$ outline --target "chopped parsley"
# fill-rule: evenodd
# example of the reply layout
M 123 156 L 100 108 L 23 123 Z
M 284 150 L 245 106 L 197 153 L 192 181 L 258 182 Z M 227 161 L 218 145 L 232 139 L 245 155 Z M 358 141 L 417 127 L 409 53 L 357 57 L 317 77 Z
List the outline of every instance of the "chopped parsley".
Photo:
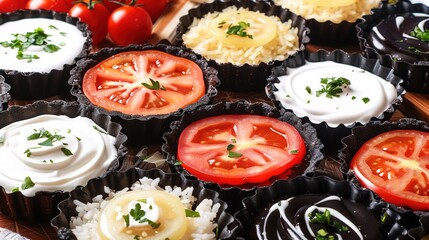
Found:
M 227 147 L 228 157 L 231 158 L 238 158 L 242 156 L 242 154 L 240 153 L 235 152 L 231 151 L 235 146 L 234 144 L 228 144 Z M 235 139 L 231 139 L 233 143 L 236 143 L 236 140 Z
M 131 217 L 136 221 L 140 223 L 144 223 L 146 222 L 154 229 L 159 228 L 160 224 L 152 221 L 149 219 L 145 217 L 146 213 L 145 211 L 141 209 L 141 204 L 139 203 L 137 203 L 134 208 L 130 210 L 129 214 L 123 216 L 124 222 L 125 220 L 126 227 L 129 227 L 130 225 L 130 217 Z
M 235 25 L 231 23 L 228 27 L 227 31 L 226 32 L 226 37 L 230 36 L 228 35 L 233 35 L 241 37 L 246 37 L 250 39 L 253 39 L 253 35 L 247 34 L 246 30 L 250 27 L 250 23 L 245 23 L 247 22 L 240 21 Z M 219 23 L 218 26 L 220 28 L 224 27 L 223 26 L 226 22 L 222 21 L 224 22 Z
M 352 98 L 350 99 L 355 100 L 356 98 L 356 96 L 352 96 Z
M 24 190 L 29 189 L 35 186 L 35 184 L 31 179 L 31 178 L 27 176 L 26 178 L 25 176 L 24 183 L 23 182 L 20 188 L 18 187 L 13 188 L 11 191 L 12 193 L 14 192 L 18 192 L 20 189 L 21 187 L 21 190 Z
M 0 45 L 6 48 L 19 49 L 17 53 L 16 58 L 20 60 L 27 60 L 27 62 L 31 62 L 35 59 L 39 59 L 39 56 L 34 54 L 26 54 L 25 51 L 31 46 L 43 46 L 43 50 L 48 53 L 52 53 L 57 51 L 61 48 L 54 44 L 49 43 L 48 37 L 51 35 L 46 34 L 43 29 L 39 27 L 32 32 L 28 32 L 24 34 L 16 33 L 18 34 L 11 34 L 16 38 L 8 42 L 6 41 L 0 42 Z
M 290 150 L 289 153 L 295 155 L 299 153 L 299 150 Z
M 366 104 L 370 101 L 370 99 L 366 97 L 365 97 L 361 99 L 363 100 L 362 101 Z
M 306 86 L 305 89 L 310 95 L 311 93 L 311 88 L 308 86 Z
M 34 129 L 35 133 L 34 133 L 27 137 L 27 140 L 33 140 L 43 138 L 47 138 L 46 140 L 40 143 L 38 143 L 38 145 L 43 146 L 53 146 L 53 142 L 58 141 L 65 138 L 64 136 L 56 134 L 58 133 L 56 132 L 52 133 L 48 131 L 43 128 L 42 128 L 38 130 Z
M 188 210 L 190 209 L 185 209 L 186 218 L 187 217 L 193 218 L 200 217 L 200 215 L 198 211 Z
M 425 42 L 429 42 L 429 29 L 424 29 L 424 31 L 423 31 L 417 26 L 416 26 L 413 31 L 410 32 L 410 35 L 416 38 L 421 41 Z
M 381 223 L 384 224 L 386 223 L 389 217 L 386 211 L 381 217 Z
M 29 148 L 25 150 L 24 153 L 24 155 L 25 153 L 27 157 L 31 157 L 31 152 Z
M 313 212 L 309 213 L 309 218 L 311 223 L 317 223 L 327 227 L 332 227 L 338 231 L 343 232 L 348 231 L 348 227 L 338 222 L 332 220 L 329 210 L 325 209 L 325 211 L 323 212 Z M 334 239 L 334 235 L 329 234 L 324 226 L 322 228 L 318 230 L 316 238 L 318 240 L 329 240 Z
M 99 128 L 95 125 L 93 125 L 93 128 L 99 132 L 105 134 L 107 134 L 107 132 L 106 132 L 102 129 Z M 79 137 L 78 140 L 80 141 Z
M 145 83 L 141 83 L 143 86 L 149 89 L 154 90 L 166 90 L 166 88 L 159 83 L 159 81 L 154 80 L 151 78 L 149 78 L 149 79 L 151 83 L 152 84 Z
M 61 150 L 66 156 L 70 156 L 74 154 L 68 149 L 66 148 L 61 148 Z
M 322 84 L 322 89 L 316 91 L 316 96 L 318 97 L 325 93 L 327 98 L 339 97 L 339 94 L 343 92 L 343 91 L 342 87 L 345 86 L 346 87 L 352 83 L 347 78 L 341 77 L 328 77 L 326 78 L 321 78 L 320 84 L 321 82 Z
M 229 151 L 228 153 L 228 157 L 231 158 L 238 158 L 242 156 L 242 154 L 240 153 Z
M 178 161 L 174 162 L 175 167 L 176 166 L 180 166 L 182 163 L 182 161 L 176 160 Z

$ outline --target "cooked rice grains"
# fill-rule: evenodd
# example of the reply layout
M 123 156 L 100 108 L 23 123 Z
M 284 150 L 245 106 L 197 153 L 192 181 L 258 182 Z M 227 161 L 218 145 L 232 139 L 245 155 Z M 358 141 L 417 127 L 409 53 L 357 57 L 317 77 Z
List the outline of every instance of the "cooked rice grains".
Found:
M 263 45 L 252 47 L 237 47 L 226 44 L 213 37 L 208 31 L 212 21 L 221 13 L 219 12 L 205 14 L 201 19 L 194 18 L 193 22 L 186 33 L 182 36 L 184 44 L 195 52 L 210 60 L 214 60 L 218 63 L 230 63 L 237 66 L 241 66 L 245 64 L 254 65 L 258 65 L 262 62 L 266 63 L 277 60 L 282 62 L 290 55 L 296 52 L 299 48 L 298 28 L 292 28 L 292 20 L 283 23 L 277 16 L 269 16 L 276 25 L 277 35 L 269 42 Z M 250 11 L 243 8 L 238 9 L 234 6 L 223 9 L 222 13 L 242 11 Z M 258 12 L 259 14 L 266 15 Z
M 274 0 L 275 4 L 291 10 L 293 12 L 301 16 L 306 19 L 314 19 L 319 22 L 323 22 L 330 21 L 337 24 L 343 21 L 354 22 L 365 14 L 369 14 L 371 11 L 371 9 L 376 7 L 380 4 L 381 0 L 359 0 L 354 3 L 348 5 L 342 6 L 316 6 L 308 3 L 304 0 Z
M 158 190 L 167 192 L 179 198 L 185 209 L 191 210 L 197 199 L 193 195 L 192 197 L 193 188 L 189 187 L 183 190 L 179 187 L 173 187 L 168 186 L 163 189 L 158 186 L 160 178 L 152 179 L 144 177 L 132 185 L 131 188 L 124 188 L 123 190 L 115 192 L 107 187 L 105 187 L 105 191 L 108 195 L 105 199 L 100 195 L 93 198 L 92 201 L 85 204 L 77 200 L 73 200 L 79 216 L 71 217 L 70 224 L 71 229 L 78 239 L 85 239 L 92 240 L 101 239 L 98 235 L 99 218 L 103 210 L 114 196 L 130 191 L 143 190 Z M 215 239 L 216 237 L 215 230 L 217 226 L 214 220 L 221 204 L 218 203 L 213 205 L 213 201 L 209 199 L 205 199 L 193 210 L 199 213 L 200 217 L 187 217 L 188 223 L 187 233 L 183 239 Z M 130 239 L 134 239 L 134 236 L 130 235 Z

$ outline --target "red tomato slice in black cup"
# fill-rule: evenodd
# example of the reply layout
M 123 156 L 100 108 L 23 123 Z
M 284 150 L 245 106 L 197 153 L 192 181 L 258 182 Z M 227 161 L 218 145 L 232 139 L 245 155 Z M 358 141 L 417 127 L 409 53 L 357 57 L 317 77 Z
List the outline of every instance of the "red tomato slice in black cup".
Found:
M 85 74 L 82 84 L 83 91 L 86 97 L 95 105 L 110 111 L 118 111 L 126 114 L 147 116 L 148 115 L 168 114 L 197 101 L 205 94 L 205 84 L 202 70 L 196 63 L 188 59 L 175 56 L 161 51 L 153 50 L 146 50 L 142 51 L 137 51 L 123 52 L 115 55 L 105 60 L 88 70 Z
M 410 208 L 414 210 L 429 210 L 429 133 L 420 131 L 410 130 L 394 130 L 378 135 L 365 143 L 354 156 L 350 164 L 350 168 L 354 170 L 355 175 L 358 179 L 362 186 L 372 190 L 387 202 L 400 206 Z
M 221 115 L 203 119 L 195 122 L 186 127 L 179 137 L 177 158 L 181 163 L 182 167 L 199 179 L 217 183 L 237 186 L 249 183 L 262 183 L 273 177 L 281 174 L 291 167 L 301 163 L 306 153 L 305 143 L 299 132 L 291 125 L 274 118 L 256 115 Z

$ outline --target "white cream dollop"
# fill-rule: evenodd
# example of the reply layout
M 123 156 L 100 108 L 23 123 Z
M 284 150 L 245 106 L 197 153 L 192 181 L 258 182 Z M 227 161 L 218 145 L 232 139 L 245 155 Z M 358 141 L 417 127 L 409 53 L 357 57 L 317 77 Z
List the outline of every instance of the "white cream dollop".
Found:
M 278 77 L 280 82 L 273 85 L 279 90 L 274 92 L 275 98 L 287 109 L 291 109 L 299 117 L 303 117 L 307 116 L 312 123 L 320 123 L 324 121 L 331 127 L 336 127 L 341 124 L 350 125 L 356 122 L 366 123 L 373 117 L 377 117 L 390 107 L 397 96 L 396 89 L 392 84 L 376 75 L 357 67 L 330 61 L 323 62 L 306 62 L 306 64 L 298 68 L 287 68 L 288 74 L 283 76 Z M 343 77 L 350 80 L 351 84 L 346 87 L 342 87 L 343 92 L 338 97 L 329 98 L 324 95 L 316 96 L 316 91 L 322 89 L 321 78 L 330 78 L 332 77 Z
M 114 145 L 116 140 L 90 119 L 83 117 L 70 118 L 66 116 L 42 115 L 33 118 L 20 121 L 11 124 L 0 129 L 0 176 L 0 184 L 9 192 L 18 187 L 25 196 L 32 196 L 39 191 L 54 191 L 59 190 L 70 191 L 79 185 L 85 185 L 89 179 L 102 175 L 107 169 L 110 164 L 117 156 L 117 151 Z M 26 177 L 30 177 L 35 184 L 33 188 L 22 190 L 20 187 Z M 47 136 L 33 139 L 29 136 L 40 133 L 42 130 L 58 137 L 48 138 Z
M 34 32 L 35 29 L 42 28 L 45 33 L 49 35 L 47 38 L 48 43 L 61 47 L 58 51 L 50 53 L 44 51 L 42 46 L 31 46 L 22 53 L 27 54 L 37 55 L 40 59 L 34 59 L 30 62 L 25 59 L 17 59 L 18 48 L 5 47 L 0 43 L 0 69 L 13 70 L 24 72 L 34 72 L 47 73 L 54 69 L 62 70 L 65 64 L 72 64 L 75 58 L 79 55 L 83 48 L 86 38 L 80 30 L 75 26 L 66 22 L 58 20 L 43 18 L 29 18 L 20 20 L 7 22 L 0 25 L 0 42 L 9 42 L 15 39 L 14 34 L 25 34 L 28 32 Z

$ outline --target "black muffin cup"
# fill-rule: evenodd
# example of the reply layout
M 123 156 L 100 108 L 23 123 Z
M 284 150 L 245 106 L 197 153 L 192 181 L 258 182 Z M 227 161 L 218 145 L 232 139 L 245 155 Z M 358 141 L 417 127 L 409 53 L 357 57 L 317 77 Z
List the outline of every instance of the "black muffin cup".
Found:
M 71 94 L 75 96 L 79 102 L 85 105 L 93 106 L 105 114 L 111 116 L 114 120 L 122 125 L 123 131 L 128 137 L 128 143 L 133 145 L 150 144 L 154 144 L 161 143 L 163 133 L 168 130 L 169 124 L 173 121 L 179 119 L 182 114 L 203 105 L 205 105 L 211 102 L 218 92 L 216 87 L 220 84 L 217 75 L 217 71 L 208 66 L 207 62 L 186 50 L 174 46 L 163 44 L 156 45 L 130 45 L 126 47 L 108 48 L 104 48 L 97 52 L 89 55 L 78 62 L 76 67 L 71 72 L 69 83 L 72 87 Z M 168 114 L 158 115 L 146 115 L 148 116 L 126 114 L 116 111 L 108 111 L 100 107 L 94 105 L 84 94 L 82 88 L 82 81 L 85 74 L 88 70 L 104 60 L 118 53 L 130 51 L 143 51 L 146 50 L 158 50 L 169 54 L 188 59 L 196 63 L 201 69 L 203 73 L 206 91 L 204 96 L 196 102 L 174 112 Z
M 429 93 L 429 62 L 427 61 L 409 62 L 395 59 L 389 54 L 384 54 L 377 52 L 377 50 L 369 44 L 367 38 L 372 29 L 383 20 L 390 16 L 399 15 L 406 13 L 420 13 L 429 14 L 429 7 L 422 4 L 412 4 L 408 1 L 398 1 L 398 4 L 392 5 L 384 2 L 380 8 L 374 9 L 372 15 L 365 15 L 361 21 L 360 19 L 357 25 L 356 25 L 360 48 L 364 55 L 369 58 L 377 58 L 383 66 L 386 66 L 394 69 L 395 74 L 405 80 L 403 85 L 406 90 L 414 92 Z
M 116 138 L 115 148 L 118 150 L 117 157 L 111 163 L 106 172 L 115 170 L 119 167 L 121 159 L 126 155 L 127 150 L 123 145 L 127 139 L 125 135 L 121 133 L 121 127 L 119 124 L 112 122 L 110 117 L 105 115 L 94 109 L 83 106 L 75 102 L 66 102 L 59 100 L 50 102 L 38 101 L 28 106 L 12 106 L 6 111 L 0 113 L 0 129 L 15 122 L 35 117 L 44 114 L 61 115 L 65 115 L 69 117 L 75 117 L 80 116 L 90 118 L 101 127 L 110 135 Z M 20 191 L 11 193 L 7 193 L 4 188 L 0 185 L 0 211 L 5 215 L 15 219 L 33 222 L 46 222 L 51 220 L 57 213 L 57 204 L 69 196 L 69 192 L 60 190 L 53 192 L 42 191 L 38 192 L 32 197 L 24 196 Z
M 10 87 L 4 80 L 4 77 L 0 75 L 0 112 L 6 110 L 8 106 L 8 103 L 11 98 L 10 93 L 9 95 Z
M 239 221 L 243 230 L 246 239 L 248 239 L 249 230 L 253 222 L 260 212 L 281 200 L 300 195 L 309 194 L 318 194 L 335 195 L 352 201 L 367 206 L 368 210 L 374 214 L 380 220 L 385 213 L 387 216 L 386 221 L 383 225 L 383 231 L 389 240 L 398 238 L 406 234 L 406 229 L 397 223 L 401 217 L 390 209 L 386 203 L 376 200 L 370 191 L 355 186 L 351 183 L 346 181 L 337 181 L 324 176 L 309 178 L 311 177 L 302 176 L 289 180 L 279 180 L 269 187 L 258 189 L 254 195 L 243 200 L 243 208 L 233 216 Z M 238 229 L 235 233 L 241 233 Z
M 420 240 L 424 238 L 422 237 L 427 237 L 429 234 L 429 216 L 424 216 L 426 217 L 421 217 L 419 220 L 419 226 L 411 229 L 408 231 L 408 235 L 411 239 L 416 240 Z
M 86 37 L 86 41 L 81 52 L 75 59 L 73 63 L 69 64 L 65 64 L 63 70 L 58 70 L 54 69 L 48 73 L 32 72 L 20 72 L 15 70 L 1 69 L 0 67 L 0 74 L 5 77 L 6 81 L 11 87 L 10 95 L 11 94 L 13 100 L 40 100 L 59 95 L 68 94 L 70 87 L 67 82 L 70 76 L 70 71 L 76 64 L 77 60 L 87 55 L 92 49 L 92 35 L 88 28 L 88 26 L 77 18 L 72 17 L 65 13 L 43 10 L 20 10 L 13 12 L 0 14 L 0 25 L 4 23 L 23 19 L 34 18 L 47 18 L 66 22 L 75 26 L 81 31 L 84 37 Z
M 374 59 L 368 59 L 358 53 L 349 54 L 341 50 L 335 50 L 331 52 L 320 50 L 314 53 L 306 52 L 304 56 L 299 56 L 287 60 L 280 66 L 273 69 L 272 73 L 267 80 L 266 93 L 273 103 L 278 109 L 284 109 L 287 111 L 294 111 L 286 106 L 281 105 L 280 101 L 276 99 L 274 92 L 279 91 L 274 85 L 280 82 L 278 77 L 288 74 L 287 69 L 290 68 L 297 68 L 306 64 L 306 61 L 313 62 L 331 61 L 358 67 L 374 74 L 384 79 L 392 84 L 396 88 L 397 94 L 397 98 L 393 101 L 391 106 L 378 116 L 373 116 L 370 121 L 378 120 L 382 121 L 389 120 L 392 115 L 403 101 L 403 96 L 406 92 L 402 85 L 403 80 L 394 74 L 392 69 L 382 66 L 378 60 Z M 341 139 L 350 134 L 352 128 L 356 126 L 361 126 L 362 124 L 357 122 L 350 125 L 341 124 L 334 128 L 329 126 L 326 122 L 317 123 L 313 123 L 307 116 L 302 117 L 303 122 L 310 122 L 315 129 L 317 130 L 318 136 L 322 141 L 326 149 L 335 151 L 341 148 Z
M 232 211 L 239 209 L 241 199 L 251 195 L 256 188 L 269 184 L 270 185 L 278 179 L 291 178 L 296 176 L 308 174 L 314 171 L 318 162 L 325 158 L 321 152 L 323 145 L 317 137 L 315 129 L 308 124 L 303 124 L 300 119 L 291 113 L 278 112 L 274 107 L 264 103 L 251 103 L 242 100 L 234 102 L 223 102 L 212 105 L 201 107 L 184 115 L 180 121 L 173 122 L 171 125 L 171 131 L 163 135 L 164 143 L 162 146 L 162 150 L 173 172 L 178 172 L 191 179 L 198 179 L 184 169 L 181 165 L 176 163 L 178 161 L 176 156 L 178 147 L 178 142 L 181 132 L 189 125 L 194 122 L 204 118 L 226 114 L 248 114 L 266 116 L 286 122 L 294 126 L 299 131 L 305 142 L 307 152 L 302 164 L 295 166 L 286 173 L 274 177 L 267 182 L 259 185 L 248 184 L 240 186 L 235 186 L 221 185 L 211 182 L 203 181 L 207 187 L 219 191 L 223 200 L 227 202 Z
M 183 42 L 182 36 L 187 32 L 194 18 L 202 18 L 205 14 L 213 12 L 218 12 L 231 6 L 242 7 L 254 11 L 258 11 L 264 13 L 268 16 L 278 16 L 283 23 L 292 19 L 292 27 L 298 28 L 299 48 L 296 53 L 288 57 L 301 54 L 305 50 L 305 46 L 309 41 L 308 35 L 309 30 L 305 25 L 305 20 L 288 10 L 275 5 L 268 1 L 248 0 L 222 0 L 206 4 L 202 4 L 195 8 L 190 10 L 187 15 L 181 17 L 177 29 L 176 38 L 173 44 L 186 48 Z M 273 61 L 266 63 L 261 63 L 258 65 L 253 65 L 245 64 L 241 66 L 234 65 L 230 63 L 218 63 L 214 60 L 208 60 L 209 65 L 216 69 L 221 82 L 220 89 L 225 90 L 239 92 L 247 92 L 252 91 L 259 92 L 263 92 L 263 88 L 266 84 L 265 80 L 270 74 L 272 68 L 281 64 L 281 61 Z
M 404 118 L 395 122 L 383 121 L 377 121 L 371 122 L 363 126 L 356 127 L 352 129 L 351 134 L 342 139 L 343 148 L 340 150 L 338 155 L 342 165 L 341 169 L 346 179 L 347 179 L 356 185 L 360 186 L 360 184 L 353 172 L 349 167 L 351 161 L 353 157 L 364 143 L 378 135 L 393 130 L 414 130 L 426 132 L 429 132 L 429 125 L 423 121 L 411 118 Z M 391 204 L 397 212 L 404 214 L 408 214 L 412 213 L 418 216 L 424 216 L 429 215 L 429 212 L 423 211 L 413 211 L 408 208 Z M 379 199 L 378 195 L 375 196 Z
M 219 194 L 214 191 L 205 188 L 201 182 L 188 180 L 179 174 L 165 173 L 158 169 L 144 170 L 133 168 L 125 172 L 119 172 L 115 171 L 107 174 L 105 177 L 97 178 L 90 180 L 86 186 L 78 188 L 72 191 L 69 198 L 58 204 L 58 208 L 61 212 L 50 222 L 56 230 L 58 234 L 58 239 L 76 239 L 75 235 L 71 232 L 69 223 L 71 216 L 77 216 L 76 206 L 72 201 L 78 200 L 84 203 L 91 202 L 93 197 L 100 195 L 107 196 L 104 187 L 106 186 L 114 190 L 118 191 L 130 186 L 141 178 L 146 177 L 153 179 L 160 178 L 159 186 L 163 188 L 167 186 L 177 186 L 182 188 L 193 187 L 193 195 L 198 199 L 193 206 L 197 206 L 202 200 L 207 199 L 213 200 L 213 204 L 219 203 L 220 207 L 214 220 L 218 223 L 217 234 L 218 239 L 229 239 L 238 226 L 231 215 L 225 212 L 228 206 L 225 202 L 219 199 Z

